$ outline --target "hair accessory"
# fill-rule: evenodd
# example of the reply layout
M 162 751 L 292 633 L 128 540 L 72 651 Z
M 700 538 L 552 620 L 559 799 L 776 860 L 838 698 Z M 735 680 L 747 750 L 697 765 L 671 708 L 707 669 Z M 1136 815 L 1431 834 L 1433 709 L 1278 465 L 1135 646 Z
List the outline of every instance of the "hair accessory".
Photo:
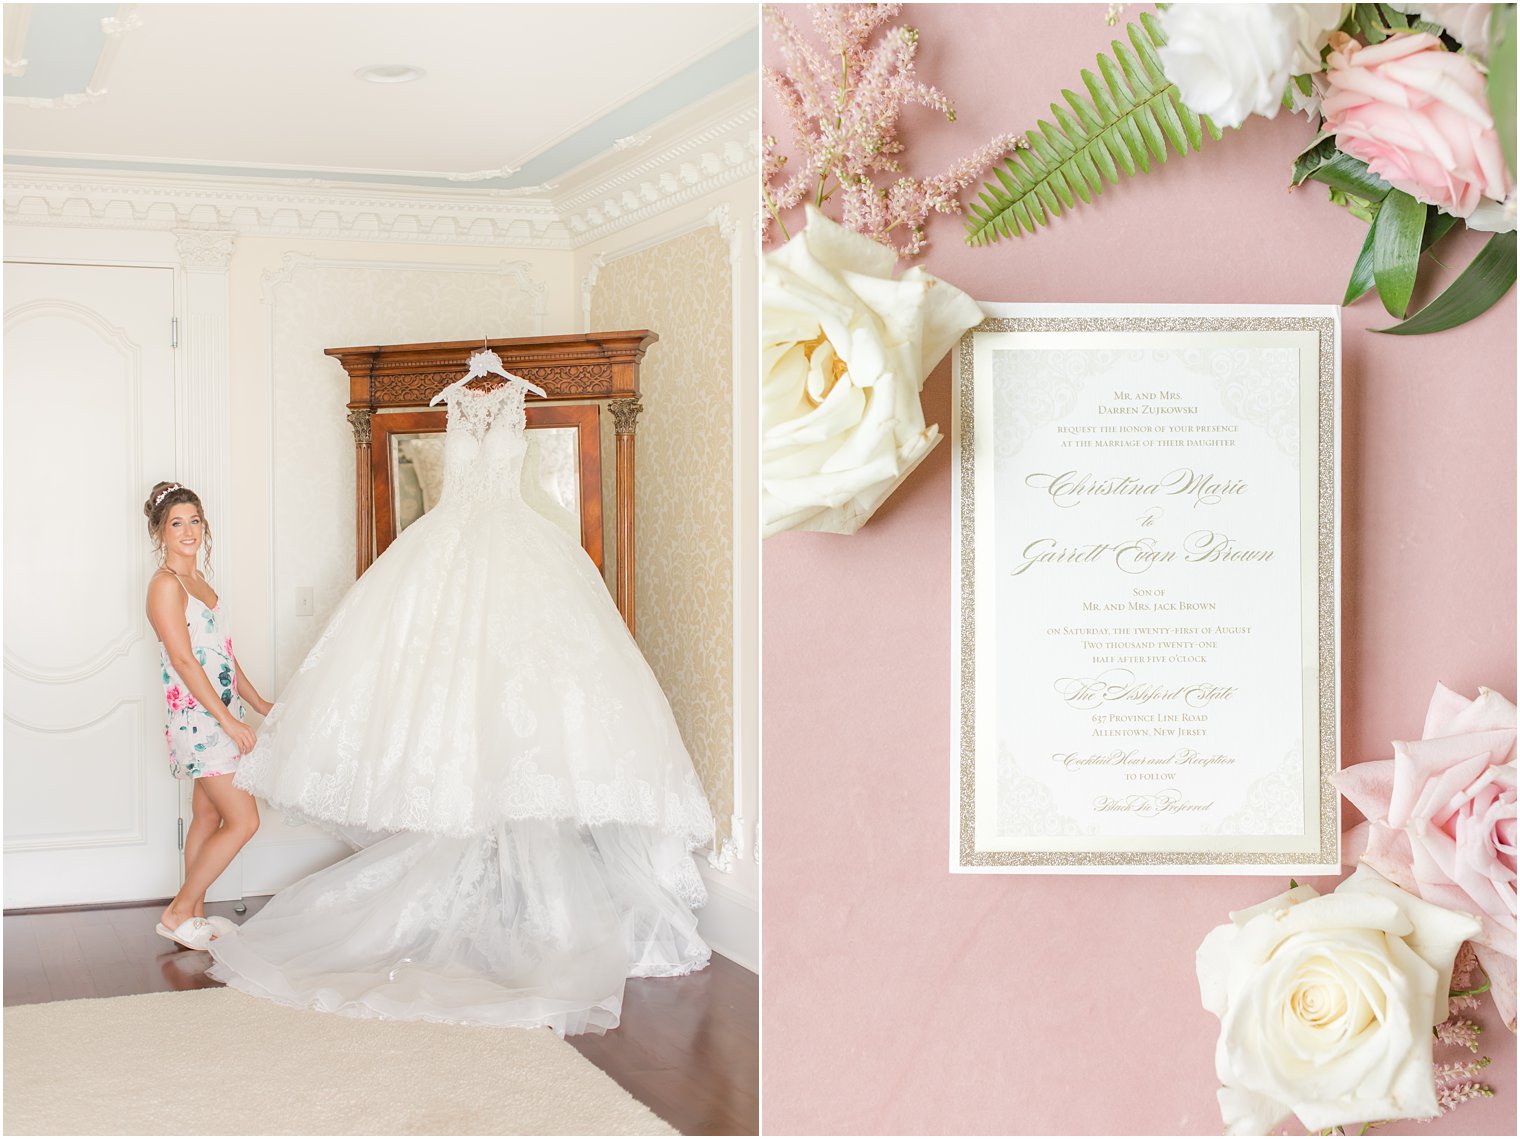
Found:
M 171 484 L 162 491 L 154 500 L 153 507 L 156 508 L 168 494 L 174 491 L 184 489 L 180 484 Z

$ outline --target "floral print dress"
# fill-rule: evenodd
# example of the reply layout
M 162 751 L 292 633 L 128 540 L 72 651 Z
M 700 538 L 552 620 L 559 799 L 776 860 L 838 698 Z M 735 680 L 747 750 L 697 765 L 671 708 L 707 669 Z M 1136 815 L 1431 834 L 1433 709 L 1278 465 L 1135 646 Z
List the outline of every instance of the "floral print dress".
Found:
M 170 662 L 166 648 L 160 644 L 161 670 L 167 707 L 166 739 L 173 775 L 180 780 L 231 774 L 237 769 L 240 754 L 236 743 L 226 734 L 216 719 L 198 703 Z M 220 602 L 211 608 L 190 594 L 186 586 L 186 623 L 193 654 L 223 702 L 241 720 L 247 720 L 244 705 L 237 692 L 236 672 L 231 639 L 227 632 Z

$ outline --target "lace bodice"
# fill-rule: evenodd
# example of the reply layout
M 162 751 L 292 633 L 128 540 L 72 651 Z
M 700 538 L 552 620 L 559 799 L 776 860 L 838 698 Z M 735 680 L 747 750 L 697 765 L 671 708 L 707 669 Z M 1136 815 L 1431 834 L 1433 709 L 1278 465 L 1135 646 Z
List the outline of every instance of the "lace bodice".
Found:
M 526 447 L 525 387 L 518 381 L 506 381 L 488 389 L 456 388 L 446 396 L 448 411 L 444 450 L 444 474 L 439 506 L 484 501 L 521 501 L 521 476 Z

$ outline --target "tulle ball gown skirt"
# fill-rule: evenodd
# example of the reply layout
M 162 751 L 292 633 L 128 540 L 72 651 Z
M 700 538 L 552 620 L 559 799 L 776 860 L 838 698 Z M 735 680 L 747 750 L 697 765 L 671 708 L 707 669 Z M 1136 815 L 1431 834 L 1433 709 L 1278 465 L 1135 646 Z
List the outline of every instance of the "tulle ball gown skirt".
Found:
M 445 501 L 404 531 L 347 594 L 267 720 L 236 781 L 291 816 L 321 824 L 359 847 L 356 854 L 281 891 L 253 918 L 212 945 L 214 979 L 284 1003 L 348 1014 L 507 1026 L 548 1026 L 562 1034 L 605 1031 L 618 1023 L 625 977 L 680 975 L 705 966 L 709 956 L 692 911 L 706 900 L 691 852 L 712 841 L 712 815 L 659 684 L 628 633 L 594 565 L 577 544 L 518 501 Z

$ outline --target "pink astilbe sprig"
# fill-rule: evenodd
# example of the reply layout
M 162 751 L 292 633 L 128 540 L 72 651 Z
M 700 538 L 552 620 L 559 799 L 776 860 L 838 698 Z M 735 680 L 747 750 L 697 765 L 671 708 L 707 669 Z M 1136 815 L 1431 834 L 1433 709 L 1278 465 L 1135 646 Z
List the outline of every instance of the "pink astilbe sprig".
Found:
M 1434 1072 L 1437 1101 L 1441 1114 L 1445 1114 L 1461 1104 L 1476 1099 L 1493 1098 L 1494 1089 L 1476 1079 L 1490 1063 L 1488 1056 L 1475 1060 L 1449 1064 L 1437 1064 Z
M 1440 1043 L 1466 1048 L 1471 1052 L 1476 1053 L 1479 1047 L 1478 1040 L 1482 1030 L 1480 1026 L 1468 1018 L 1455 1017 L 1449 1019 L 1434 1029 L 1436 1040 Z
M 1478 1052 L 1481 1026 L 1462 1014 L 1477 1006 L 1476 995 L 1487 990 L 1489 986 L 1482 973 L 1471 942 L 1463 942 L 1454 960 L 1448 996 L 1448 1019 L 1434 1029 L 1436 1043 L 1465 1049 L 1474 1054 Z M 1478 1098 L 1492 1098 L 1494 1090 L 1476 1079 L 1491 1062 L 1487 1056 L 1476 1059 L 1434 1063 L 1433 1074 L 1440 1113 L 1444 1114 L 1463 1103 Z
M 791 131 L 796 161 L 781 153 L 775 134 L 766 136 L 763 169 L 766 237 L 772 218 L 789 239 L 783 215 L 809 201 L 821 209 L 833 199 L 841 224 L 895 249 L 902 258 L 916 256 L 926 245 L 924 226 L 930 212 L 959 213 L 959 196 L 994 161 L 1025 143 L 1015 135 L 1000 135 L 938 176 L 920 179 L 904 174 L 901 161 L 905 146 L 898 132 L 899 118 L 910 103 L 925 106 L 955 120 L 954 106 L 943 92 L 916 79 L 914 62 L 920 37 L 914 28 L 886 26 L 901 10 L 901 4 L 809 5 L 821 51 L 778 6 L 765 10 L 786 69 L 763 69 Z

